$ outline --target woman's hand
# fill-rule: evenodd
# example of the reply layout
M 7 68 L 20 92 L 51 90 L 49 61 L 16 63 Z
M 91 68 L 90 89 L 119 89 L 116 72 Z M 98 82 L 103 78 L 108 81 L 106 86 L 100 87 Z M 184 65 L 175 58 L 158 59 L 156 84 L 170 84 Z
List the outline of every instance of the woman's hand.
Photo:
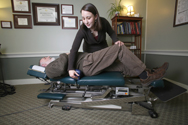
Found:
M 74 79 L 78 79 L 79 74 L 74 70 L 69 70 L 69 76 Z
M 124 45 L 125 44 L 121 41 L 118 41 L 114 43 L 117 44 L 120 46 Z

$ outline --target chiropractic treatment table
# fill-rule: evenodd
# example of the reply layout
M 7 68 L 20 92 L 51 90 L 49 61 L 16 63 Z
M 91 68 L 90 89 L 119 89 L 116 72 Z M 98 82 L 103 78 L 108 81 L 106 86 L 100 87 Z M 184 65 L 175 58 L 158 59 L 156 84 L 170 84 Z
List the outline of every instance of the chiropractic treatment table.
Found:
M 37 97 L 40 99 L 51 99 L 48 106 L 51 108 L 54 106 L 61 106 L 63 110 L 70 110 L 73 106 L 74 108 L 97 109 L 103 109 L 118 110 L 131 111 L 135 115 L 149 115 L 153 118 L 157 118 L 158 114 L 154 110 L 153 106 L 153 102 L 159 99 L 165 102 L 187 91 L 187 90 L 170 82 L 166 80 L 157 80 L 152 83 L 147 87 L 142 86 L 138 78 L 124 78 L 120 72 L 105 72 L 95 76 L 84 76 L 77 80 L 73 79 L 68 76 L 63 78 L 57 79 L 49 79 L 45 73 L 45 68 L 35 65 L 31 65 L 28 70 L 27 74 L 35 77 L 45 82 L 51 86 L 44 92 L 40 93 Z

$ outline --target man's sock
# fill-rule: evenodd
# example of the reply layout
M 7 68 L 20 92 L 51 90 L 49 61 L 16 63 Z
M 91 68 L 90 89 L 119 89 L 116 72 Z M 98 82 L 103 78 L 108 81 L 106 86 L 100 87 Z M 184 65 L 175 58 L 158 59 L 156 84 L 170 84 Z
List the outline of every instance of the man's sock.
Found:
M 144 71 L 139 75 L 140 79 L 146 79 L 147 77 L 147 73 L 148 72 Z

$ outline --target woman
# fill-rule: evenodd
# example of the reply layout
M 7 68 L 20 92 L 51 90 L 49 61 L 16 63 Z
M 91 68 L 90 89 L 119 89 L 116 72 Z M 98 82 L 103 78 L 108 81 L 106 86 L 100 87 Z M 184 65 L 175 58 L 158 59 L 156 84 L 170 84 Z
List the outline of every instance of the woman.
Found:
M 69 76 L 73 78 L 76 78 L 75 75 L 78 75 L 75 70 L 74 65 L 75 65 L 75 61 L 77 57 L 78 50 L 80 46 L 83 39 L 84 39 L 83 50 L 85 52 L 91 53 L 107 47 L 108 45 L 106 39 L 106 33 L 108 33 L 108 34 L 115 43 L 115 44 L 119 44 L 119 46 L 124 45 L 124 43 L 120 41 L 119 40 L 116 35 L 116 34 L 112 28 L 111 27 L 110 23 L 104 18 L 100 17 L 97 9 L 93 4 L 89 3 L 85 5 L 84 5 L 81 10 L 80 12 L 82 16 L 82 19 L 83 23 L 78 32 L 73 43 L 71 51 L 70 50 L 69 62 L 68 66 Z

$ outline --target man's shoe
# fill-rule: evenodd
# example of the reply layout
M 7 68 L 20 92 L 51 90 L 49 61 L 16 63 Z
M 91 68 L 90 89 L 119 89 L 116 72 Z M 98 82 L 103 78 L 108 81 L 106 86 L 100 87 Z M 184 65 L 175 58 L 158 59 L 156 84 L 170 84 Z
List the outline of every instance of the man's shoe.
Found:
M 155 72 L 159 70 L 163 69 L 167 70 L 169 66 L 169 64 L 170 63 L 166 62 L 160 67 L 158 67 L 151 69 L 146 68 L 145 71 L 148 71 L 150 73 Z
M 162 69 L 163 69 L 167 70 L 169 66 L 169 63 L 167 62 L 165 62 L 161 67 L 152 69 L 155 73 L 156 72 Z
M 148 86 L 153 82 L 157 80 L 159 80 L 163 78 L 165 74 L 167 69 L 168 69 L 169 63 L 167 62 L 165 62 L 162 66 L 156 69 L 153 69 L 154 72 L 146 71 L 147 72 L 147 76 L 149 76 L 145 79 L 140 79 L 142 85 L 144 86 Z

